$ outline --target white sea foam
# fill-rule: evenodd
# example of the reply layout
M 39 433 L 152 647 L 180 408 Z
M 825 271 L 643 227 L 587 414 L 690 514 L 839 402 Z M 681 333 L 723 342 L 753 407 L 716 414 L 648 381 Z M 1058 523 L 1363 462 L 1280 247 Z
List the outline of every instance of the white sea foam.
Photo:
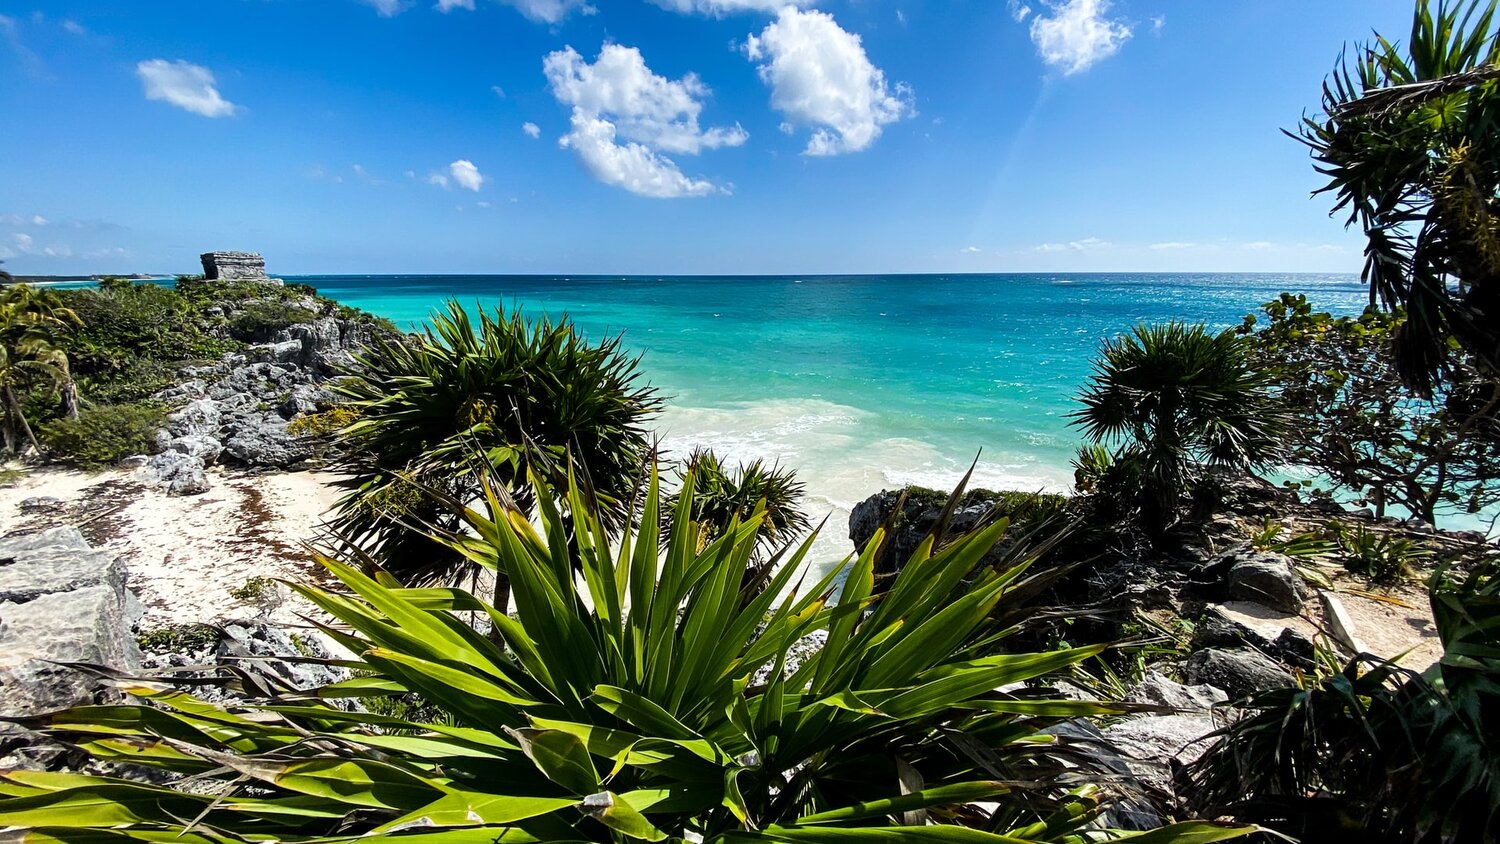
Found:
M 887 435 L 878 414 L 816 398 L 801 398 L 743 402 L 711 407 L 669 405 L 655 427 L 669 459 L 680 459 L 698 447 L 710 447 L 731 464 L 759 459 L 795 468 L 807 489 L 806 502 L 814 523 L 828 519 L 810 554 L 810 575 L 821 575 L 855 549 L 848 537 L 848 516 L 855 505 L 876 492 L 912 484 L 950 490 L 969 468 L 972 455 L 948 454 L 934 444 L 917 438 Z M 1063 473 L 1051 471 L 1026 455 L 998 453 L 982 459 L 975 468 L 970 487 L 1001 489 L 1064 491 L 1071 480 Z

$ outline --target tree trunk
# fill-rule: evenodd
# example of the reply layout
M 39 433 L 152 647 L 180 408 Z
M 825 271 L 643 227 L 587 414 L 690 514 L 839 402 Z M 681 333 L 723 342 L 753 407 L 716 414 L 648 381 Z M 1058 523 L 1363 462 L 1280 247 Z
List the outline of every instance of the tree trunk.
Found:
M 79 407 L 77 383 L 69 376 L 66 380 L 61 390 L 60 412 L 66 419 L 79 419 Z
M 39 455 L 42 451 L 41 447 L 9 385 L 4 387 L 4 398 L 14 420 L 18 422 L 22 433 Z

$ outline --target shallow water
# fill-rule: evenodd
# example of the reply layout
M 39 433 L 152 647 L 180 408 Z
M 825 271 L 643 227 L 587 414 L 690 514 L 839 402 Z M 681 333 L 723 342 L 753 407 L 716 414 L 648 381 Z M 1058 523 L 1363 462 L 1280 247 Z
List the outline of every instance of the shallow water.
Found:
M 731 461 L 765 458 L 795 467 L 806 482 L 817 515 L 831 517 L 814 556 L 824 563 L 847 554 L 848 508 L 876 491 L 909 483 L 950 487 L 979 454 L 974 484 L 990 488 L 1065 491 L 1071 483 L 1070 461 L 1082 439 L 1066 420 L 1100 342 L 1142 321 L 1191 320 L 1228 328 L 1284 290 L 1306 293 L 1319 309 L 1355 313 L 1366 303 L 1367 291 L 1353 275 L 1184 274 L 1037 275 L 708 277 L 383 276 L 296 277 L 338 300 L 389 318 L 404 328 L 417 326 L 446 299 L 523 308 L 527 314 L 569 315 L 590 338 L 623 333 L 626 347 L 642 354 L 642 371 L 671 401 L 656 426 L 670 452 L 681 456 L 698 444 L 712 446 Z

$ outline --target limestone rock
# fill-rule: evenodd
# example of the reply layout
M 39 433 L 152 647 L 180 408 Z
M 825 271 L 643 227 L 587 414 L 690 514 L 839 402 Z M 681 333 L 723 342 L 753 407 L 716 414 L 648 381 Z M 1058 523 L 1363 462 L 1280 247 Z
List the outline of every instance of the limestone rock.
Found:
M 93 701 L 96 686 L 93 677 L 57 663 L 84 662 L 124 669 L 139 667 L 139 655 L 131 629 L 142 613 L 140 605 L 124 585 L 123 571 L 113 556 L 91 550 L 76 528 L 62 528 L 0 541 L 0 638 L 0 716 L 30 716 Z M 6 755 L 12 755 L 14 736 L 5 736 Z
M 37 496 L 24 499 L 19 504 L 21 511 L 26 513 L 49 512 L 60 510 L 65 506 L 65 502 L 61 499 L 49 496 Z
M 206 435 L 211 436 L 217 433 L 221 423 L 222 412 L 217 403 L 206 397 L 190 402 L 167 417 L 168 429 L 176 436 Z
M 1264 552 L 1250 552 L 1235 559 L 1229 571 L 1228 580 L 1230 596 L 1237 599 L 1256 602 L 1289 613 L 1298 613 L 1302 608 L 1305 600 L 1303 584 L 1288 558 L 1280 554 Z
M 1196 652 L 1189 657 L 1185 666 L 1187 678 L 1193 683 L 1208 684 L 1222 689 L 1232 697 L 1237 699 L 1255 692 L 1288 686 L 1292 683 L 1291 675 L 1281 666 L 1258 652 L 1247 648 L 1231 650 L 1211 648 Z
M 174 439 L 168 443 L 168 451 L 174 452 L 197 458 L 206 466 L 211 465 L 217 461 L 223 450 L 223 446 L 216 438 L 204 435 L 189 435 Z
M 1202 711 L 1210 709 L 1214 704 L 1227 701 L 1228 696 L 1222 689 L 1206 684 L 1187 686 L 1171 680 L 1156 671 L 1149 671 L 1141 682 L 1124 697 L 1125 702 L 1150 704 L 1185 711 Z

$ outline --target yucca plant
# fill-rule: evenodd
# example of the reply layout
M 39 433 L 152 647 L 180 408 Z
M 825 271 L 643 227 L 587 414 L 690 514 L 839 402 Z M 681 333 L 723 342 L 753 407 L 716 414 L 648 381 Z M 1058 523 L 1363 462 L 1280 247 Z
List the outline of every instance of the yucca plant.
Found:
M 404 583 L 443 582 L 466 568 L 463 559 L 432 542 L 422 531 L 426 523 L 451 528 L 459 523 L 457 514 L 437 504 L 423 491 L 430 487 L 462 502 L 479 495 L 476 460 L 500 478 L 523 511 L 530 511 L 534 497 L 526 482 L 531 473 L 558 480 L 555 467 L 572 460 L 584 467 L 600 507 L 599 516 L 611 530 L 624 522 L 629 498 L 639 488 L 650 446 L 644 425 L 661 404 L 653 388 L 639 383 L 638 359 L 624 352 L 617 337 L 590 344 L 568 320 L 528 319 L 519 311 L 479 311 L 477 323 L 457 301 L 450 301 L 419 337 L 381 337 L 360 356 L 355 376 L 336 385 L 346 411 L 359 418 L 336 435 L 353 491 L 340 501 L 332 525 L 336 532 L 379 560 Z
M 1213 334 L 1205 326 L 1174 322 L 1138 326 L 1130 333 L 1105 343 L 1080 400 L 1084 407 L 1070 415 L 1094 444 L 1117 443 L 1122 451 L 1106 463 L 1098 451 L 1087 451 L 1080 457 L 1079 470 L 1087 481 L 1109 473 L 1114 466 L 1131 466 L 1143 527 L 1159 535 L 1175 521 L 1179 503 L 1203 465 L 1243 469 L 1267 464 L 1276 455 L 1280 415 L 1267 389 L 1267 379 L 1249 364 L 1244 341 L 1231 331 Z
M 455 588 L 403 588 L 386 573 L 323 559 L 348 593 L 300 585 L 299 592 L 340 622 L 323 627 L 374 674 L 315 691 L 226 708 L 140 681 L 114 680 L 142 703 L 82 707 L 27 722 L 103 758 L 188 776 L 184 789 L 105 777 L 13 771 L 0 774 L 0 819 L 36 841 L 350 841 L 375 837 L 434 842 L 632 841 L 963 842 L 1006 844 L 1095 840 L 1101 793 L 1088 785 L 1087 758 L 1039 731 L 1063 718 L 1123 711 L 1121 705 L 1046 699 L 996 689 L 1056 672 L 1101 653 L 1102 645 L 1036 653 L 998 653 L 1007 632 L 994 619 L 1033 590 L 1026 559 L 992 567 L 979 562 L 1006 530 L 1003 520 L 934 550 L 929 538 L 881 595 L 874 592 L 873 562 L 879 541 L 810 588 L 797 588 L 811 540 L 780 550 L 772 586 L 744 604 L 738 591 L 765 514 L 761 508 L 699 548 L 700 527 L 683 497 L 662 543 L 654 472 L 644 499 L 641 528 L 611 540 L 596 505 L 577 485 L 555 498 L 547 479 L 536 477 L 539 530 L 506 492 L 507 480 L 483 469 L 482 504 L 463 512 L 465 529 L 436 536 L 477 564 L 506 570 L 514 586 L 515 618 Z M 449 714 L 444 723 L 428 724 L 331 707 L 331 698 L 411 694 Z M 1133 836 L 1135 842 L 1209 842 L 1240 836 L 1248 827 L 1191 822 Z M 821 632 L 827 644 L 796 666 L 788 662 L 794 643 Z M 486 616 L 505 641 L 501 649 L 458 616 Z

